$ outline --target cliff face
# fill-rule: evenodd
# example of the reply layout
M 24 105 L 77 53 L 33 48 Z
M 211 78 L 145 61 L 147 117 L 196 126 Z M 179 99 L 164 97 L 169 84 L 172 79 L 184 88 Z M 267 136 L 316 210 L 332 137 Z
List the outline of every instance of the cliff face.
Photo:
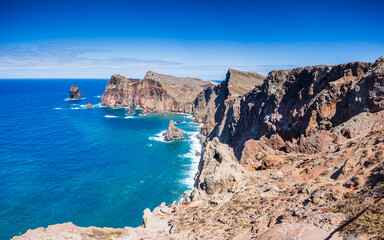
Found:
M 227 73 L 226 78 L 220 85 L 213 87 L 212 86 L 201 92 L 199 94 L 195 100 L 193 105 L 194 105 L 193 113 L 195 116 L 196 121 L 204 123 L 201 132 L 204 135 L 208 135 L 223 117 L 225 109 L 225 106 L 229 100 L 236 98 L 246 93 L 251 90 L 256 86 L 261 84 L 266 77 L 262 75 L 254 72 L 245 72 L 236 70 L 230 68 Z
M 193 101 L 199 93 L 207 87 L 216 85 L 216 83 L 210 81 L 206 81 L 196 78 L 187 78 L 164 75 L 148 71 L 146 75 L 142 81 L 135 79 L 131 79 L 118 75 L 113 75 L 107 84 L 105 92 L 104 92 L 101 104 L 105 106 L 111 106 L 128 107 L 133 106 L 154 111 L 169 111 L 191 113 L 193 108 Z
M 320 239 L 339 239 L 347 234 L 355 234 L 374 240 L 384 230 L 380 224 L 371 222 L 366 219 L 375 218 L 384 220 L 384 203 L 384 105 L 384 56 L 373 63 L 358 62 L 331 66 L 318 66 L 271 72 L 262 85 L 258 86 L 243 96 L 226 99 L 218 122 L 208 134 L 208 139 L 204 147 L 193 192 L 185 199 L 194 201 L 205 200 L 222 207 L 212 218 L 232 226 L 236 222 L 249 222 L 255 224 L 249 229 L 252 234 L 248 235 L 235 230 L 232 233 L 239 237 L 245 235 L 244 239 L 257 236 L 261 239 L 283 239 L 291 237 L 303 236 L 301 231 L 306 228 L 313 234 L 308 238 L 303 237 L 298 239 L 314 239 L 314 234 Z M 216 214 L 224 210 L 233 211 L 234 215 L 228 216 Z M 204 226 L 215 226 L 215 220 Z M 373 206 L 367 214 L 367 206 Z
M 144 225 L 137 228 L 111 229 L 77 227 L 71 224 L 65 224 L 29 231 L 19 239 L 37 238 L 46 239 L 58 239 L 66 236 L 110 239 L 112 235 L 119 239 L 257 239 L 261 240 L 274 239 L 382 239 L 384 214 L 384 56 L 373 63 L 356 62 L 331 66 L 316 66 L 271 72 L 265 80 L 258 74 L 241 72 L 230 69 L 225 80 L 219 86 L 210 86 L 198 94 L 190 109 L 198 121 L 205 123 L 202 131 L 207 137 L 203 148 L 193 191 L 185 193 L 183 202 L 167 206 L 163 204 L 152 211 L 145 209 L 143 219 Z M 162 96 L 163 92 L 152 87 L 157 84 L 148 80 L 145 84 L 154 84 L 149 87 L 138 86 L 133 89 L 143 89 L 133 96 Z M 117 95 L 129 99 L 129 94 L 123 95 L 118 87 Z M 112 103 L 123 101 L 118 97 L 112 97 Z M 139 97 L 146 105 L 147 97 Z M 115 89 L 111 86 L 111 96 Z M 164 101 L 159 97 L 155 101 Z M 155 105 L 152 99 L 149 104 Z
M 383 57 L 373 64 L 360 62 L 329 66 L 318 66 L 271 72 L 262 85 L 254 89 L 242 97 L 227 102 L 224 116 L 211 133 L 210 138 L 218 137 L 223 142 L 228 144 L 235 149 L 236 156 L 240 158 L 245 142 L 250 139 L 260 139 L 264 137 L 269 140 L 272 147 L 289 152 L 314 153 L 326 150 L 332 142 L 337 141 L 338 136 L 331 131 L 336 126 L 344 122 L 362 112 L 368 112 L 372 113 L 383 110 Z

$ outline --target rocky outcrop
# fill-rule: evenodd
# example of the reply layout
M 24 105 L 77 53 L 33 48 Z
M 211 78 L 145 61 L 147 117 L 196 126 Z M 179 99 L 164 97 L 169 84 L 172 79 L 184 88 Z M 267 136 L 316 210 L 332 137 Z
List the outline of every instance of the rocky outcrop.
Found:
M 331 66 L 316 66 L 271 72 L 263 82 L 248 92 L 237 83 L 245 82 L 246 89 L 251 87 L 258 75 L 243 73 L 230 69 L 224 82 L 217 86 L 212 86 L 199 93 L 192 108 L 197 120 L 205 123 L 203 130 L 207 138 L 200 136 L 203 143 L 203 148 L 193 191 L 185 193 L 183 202 L 167 206 L 163 204 L 153 210 L 146 209 L 143 216 L 143 227 L 116 229 L 117 239 L 301 239 L 381 239 L 384 228 L 384 115 L 384 57 L 373 63 L 356 62 Z M 38 238 L 45 239 L 65 237 L 95 238 L 107 232 L 99 228 L 83 228 L 70 225 L 61 229 L 64 224 L 30 231 L 18 239 Z M 52 235 L 52 228 L 62 230 L 62 235 Z M 98 235 L 87 235 L 89 229 L 93 229 Z M 253 79 L 235 81 L 244 77 Z
M 244 184 L 243 174 L 244 170 L 242 166 L 238 164 L 237 160 L 233 154 L 233 150 L 226 145 L 219 142 L 218 138 L 214 138 L 213 140 L 207 143 L 203 150 L 203 156 L 200 162 L 196 177 L 195 188 L 190 199 L 194 200 L 203 199 L 208 197 L 218 199 L 217 201 L 222 201 L 229 197 L 240 189 L 241 189 Z
M 216 85 L 216 83 L 195 78 L 173 77 L 175 76 L 164 75 L 148 71 L 146 75 L 142 81 L 138 79 L 131 79 L 118 75 L 113 75 L 107 85 L 101 103 L 104 106 L 132 107 L 146 109 L 154 111 L 167 111 L 191 113 L 193 108 L 193 101 L 199 93 L 207 87 Z
M 236 156 L 240 159 L 244 144 L 250 139 L 258 140 L 264 137 L 277 144 L 279 149 L 290 152 L 315 153 L 326 150 L 338 137 L 330 130 L 334 127 L 346 121 L 352 117 L 362 112 L 375 112 L 383 110 L 384 96 L 383 80 L 383 58 L 379 58 L 374 64 L 359 62 L 329 66 L 323 65 L 290 70 L 272 71 L 261 85 L 240 98 L 229 101 L 226 105 L 227 108 L 224 115 L 211 133 L 210 139 L 217 137 L 223 142 L 234 148 Z
M 166 91 L 168 96 L 176 102 L 176 106 L 169 106 L 167 110 L 189 113 L 193 112 L 193 102 L 199 93 L 208 87 L 217 85 L 217 83 L 212 81 L 203 80 L 198 78 L 184 77 L 177 77 L 166 75 L 161 74 L 150 71 L 148 71 L 143 79 L 149 79 L 160 83 Z
M 120 75 L 116 74 L 111 76 L 111 78 L 108 82 L 104 93 L 101 101 L 101 105 L 106 106 L 126 107 L 134 105 L 135 101 L 134 102 L 135 93 L 137 86 L 142 82 L 138 79 L 130 79 Z
M 111 228 L 83 227 L 79 227 L 70 222 L 70 223 L 59 224 L 50 226 L 46 228 L 38 228 L 34 230 L 29 230 L 23 235 L 19 237 L 14 237 L 13 240 L 28 239 L 73 239 L 82 239 L 86 238 L 90 239 L 94 238 L 101 239 L 111 239 L 112 237 L 117 238 L 121 236 L 124 231 L 123 229 Z
M 142 113 L 142 115 L 145 115 L 149 113 L 149 109 L 150 108 L 147 107 L 143 108 Z
M 137 112 L 134 110 L 136 110 L 134 105 L 130 105 L 127 107 L 126 114 L 127 115 L 133 115 Z
M 194 107 L 193 111 L 196 121 L 204 123 L 201 132 L 204 135 L 208 135 L 214 128 L 219 121 L 221 121 L 225 111 L 227 102 L 240 96 L 248 92 L 262 83 L 265 78 L 263 75 L 253 72 L 245 72 L 236 70 L 230 68 L 226 75 L 226 79 L 219 85 L 214 87 L 212 86 L 201 92 L 200 92 L 194 102 Z
M 82 97 L 82 95 L 79 88 L 77 86 L 73 85 L 72 85 L 69 92 L 69 99 L 81 99 Z
M 168 141 L 177 141 L 184 140 L 183 133 L 181 129 L 177 127 L 176 128 L 172 119 L 169 123 L 168 129 L 167 130 L 165 134 L 165 140 Z

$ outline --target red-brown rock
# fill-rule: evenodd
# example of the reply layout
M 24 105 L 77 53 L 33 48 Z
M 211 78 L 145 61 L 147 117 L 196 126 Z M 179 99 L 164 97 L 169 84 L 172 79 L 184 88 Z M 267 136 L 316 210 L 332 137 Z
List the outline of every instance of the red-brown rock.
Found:
M 133 108 L 148 108 L 154 111 L 168 111 L 192 113 L 194 104 L 193 102 L 198 94 L 207 87 L 217 85 L 217 83 L 196 78 L 177 77 L 155 73 L 149 70 L 143 80 L 127 78 L 116 74 L 111 77 L 110 81 L 108 81 L 101 103 L 104 106 L 113 106 Z
M 149 109 L 150 108 L 147 107 L 143 108 L 142 113 L 142 115 L 144 115 L 149 113 Z

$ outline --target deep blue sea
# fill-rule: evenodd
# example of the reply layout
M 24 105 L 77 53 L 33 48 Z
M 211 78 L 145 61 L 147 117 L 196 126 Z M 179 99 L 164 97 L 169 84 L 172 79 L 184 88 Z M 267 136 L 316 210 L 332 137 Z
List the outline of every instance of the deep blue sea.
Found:
M 169 204 L 180 200 L 185 190 L 191 189 L 199 158 L 195 156 L 195 149 L 200 151 L 200 146 L 196 137 L 200 127 L 190 116 L 170 113 L 141 115 L 139 109 L 134 116 L 125 116 L 125 109 L 120 108 L 100 107 L 100 102 L 107 80 L 0 80 L 0 239 L 7 239 L 24 233 L 29 229 L 67 222 L 82 226 L 114 227 L 137 226 L 141 224 L 142 211 L 146 208 L 152 209 L 163 202 Z M 185 133 L 186 141 L 166 143 L 161 140 L 161 132 L 166 131 L 170 119 L 186 121 L 178 125 Z M 69 87 L 74 83 L 80 88 L 84 99 L 68 101 Z M 96 108 L 88 109 L 84 108 L 87 103 L 93 104 Z

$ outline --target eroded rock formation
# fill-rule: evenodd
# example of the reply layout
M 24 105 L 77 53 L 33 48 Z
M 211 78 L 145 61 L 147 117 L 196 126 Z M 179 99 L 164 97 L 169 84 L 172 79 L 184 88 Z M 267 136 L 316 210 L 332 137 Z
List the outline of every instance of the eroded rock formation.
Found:
M 240 71 L 230 68 L 227 73 L 226 78 L 220 85 L 207 87 L 207 89 L 199 93 L 194 102 L 194 107 L 193 111 L 196 121 L 204 123 L 201 132 L 202 134 L 207 135 L 211 132 L 218 122 L 222 120 L 226 108 L 226 104 L 232 99 L 234 99 L 248 92 L 262 83 L 266 76 L 257 73 Z
M 191 78 L 177 77 L 155 73 L 149 70 L 142 81 L 138 79 L 131 79 L 118 75 L 113 75 L 107 84 L 105 92 L 104 92 L 101 104 L 104 106 L 132 107 L 146 109 L 153 111 L 167 111 L 191 113 L 193 110 L 193 101 L 199 93 L 207 87 L 216 85 L 216 82 L 207 81 L 196 78 Z
M 16 239 L 40 238 L 45 239 L 57 239 L 68 236 L 79 239 L 83 237 L 109 239 L 112 233 L 119 239 L 305 239 L 381 239 L 384 231 L 384 117 L 384 56 L 373 63 L 358 62 L 331 66 L 316 66 L 271 72 L 261 85 L 262 76 L 251 73 L 243 73 L 230 69 L 224 82 L 217 86 L 211 86 L 199 93 L 191 108 L 197 120 L 204 123 L 203 132 L 208 138 L 202 140 L 204 145 L 193 191 L 185 193 L 183 202 L 167 206 L 163 204 L 151 211 L 146 209 L 143 218 L 144 225 L 137 228 L 111 229 L 77 227 L 70 224 L 57 225 L 31 231 Z
M 177 127 L 175 127 L 174 122 L 172 119 L 169 123 L 168 129 L 167 130 L 165 134 L 165 140 L 168 141 L 177 141 L 184 140 L 183 133 L 181 129 Z
M 384 87 L 382 79 L 383 73 L 383 57 L 373 64 L 360 62 L 328 66 L 318 66 L 270 72 L 263 84 L 254 89 L 240 98 L 232 100 L 226 104 L 225 114 L 212 132 L 210 138 L 218 137 L 223 142 L 234 148 L 236 156 L 240 159 L 242 151 L 247 140 L 252 139 L 259 140 L 265 137 L 272 147 L 289 152 L 316 153 L 326 150 L 339 137 L 329 130 L 362 112 L 374 113 L 384 109 L 383 104 Z
M 128 115 L 132 115 L 136 113 L 136 111 L 134 110 L 136 110 L 134 105 L 129 105 L 127 108 L 126 114 Z
M 233 150 L 226 145 L 219 142 L 218 138 L 214 138 L 213 140 L 207 143 L 203 150 L 203 156 L 196 175 L 196 179 L 195 188 L 191 195 L 192 200 L 211 198 L 211 201 L 223 201 L 243 187 L 244 183 L 243 175 L 244 171 L 243 167 L 239 164 L 233 153 Z
M 77 86 L 73 85 L 72 85 L 69 92 L 69 99 L 81 99 L 82 97 L 82 95 L 79 88 Z

